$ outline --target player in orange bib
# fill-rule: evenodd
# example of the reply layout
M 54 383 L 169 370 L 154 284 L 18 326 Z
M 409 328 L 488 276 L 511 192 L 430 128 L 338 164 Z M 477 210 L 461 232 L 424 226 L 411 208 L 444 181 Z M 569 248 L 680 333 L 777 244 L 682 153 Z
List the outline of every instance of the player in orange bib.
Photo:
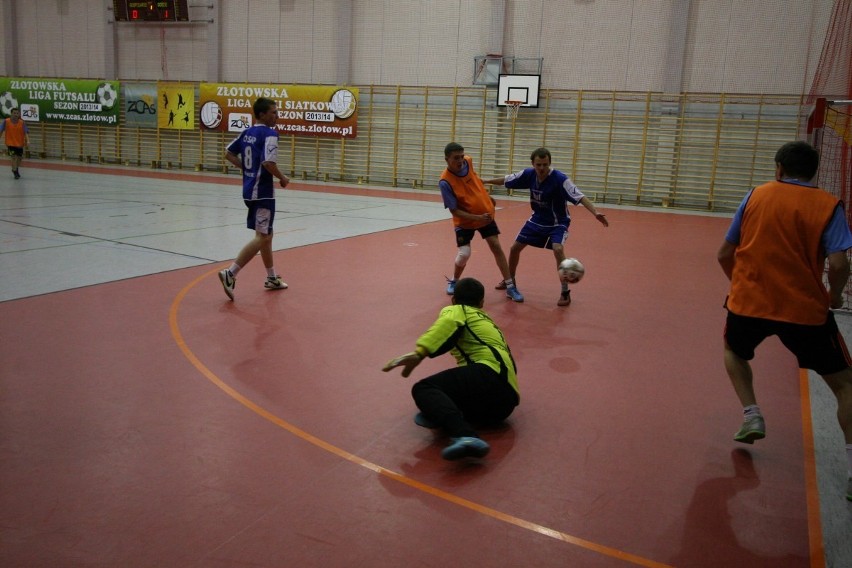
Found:
M 725 304 L 728 311 L 724 337 L 724 364 L 735 391 L 743 407 L 744 420 L 740 429 L 734 436 L 734 441 L 750 444 L 765 437 L 765 421 L 757 404 L 750 361 L 755 356 L 755 349 L 765 338 L 774 335 L 797 357 L 799 367 L 813 370 L 822 377 L 838 399 L 837 416 L 845 438 L 849 470 L 847 498 L 852 501 L 852 361 L 831 309 L 843 307 L 843 293 L 851 271 L 847 253 L 852 246 L 852 238 L 842 202 L 812 183 L 819 166 L 819 153 L 805 141 L 786 143 L 776 152 L 776 180 L 758 186 L 746 195 L 735 215 L 718 253 L 718 261 L 732 284 Z M 822 282 L 827 263 L 828 289 Z
M 442 174 L 439 183 L 444 205 L 452 213 L 457 249 L 453 278 L 448 280 L 447 295 L 453 295 L 456 283 L 460 278 L 471 255 L 471 242 L 477 231 L 488 244 L 503 278 L 501 282 L 507 291 L 507 296 L 517 302 L 523 302 L 523 297 L 518 291 L 509 273 L 509 265 L 499 240 L 500 231 L 494 218 L 496 210 L 495 201 L 486 190 L 482 181 L 474 169 L 472 159 L 464 153 L 464 149 L 460 144 L 452 142 L 445 147 L 445 159 L 447 167 Z
M 0 124 L 0 133 L 5 134 L 5 141 L 11 161 L 11 168 L 15 179 L 20 179 L 19 166 L 22 159 L 24 148 L 29 145 L 28 132 L 28 128 L 26 124 L 20 117 L 20 110 L 17 108 L 13 108 L 9 118 L 4 119 Z

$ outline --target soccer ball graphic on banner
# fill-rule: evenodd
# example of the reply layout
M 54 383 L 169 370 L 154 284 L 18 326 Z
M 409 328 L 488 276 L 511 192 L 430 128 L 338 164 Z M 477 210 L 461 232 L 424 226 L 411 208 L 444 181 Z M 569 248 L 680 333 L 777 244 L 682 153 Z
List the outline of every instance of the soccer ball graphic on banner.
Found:
M 4 116 L 10 116 L 13 109 L 18 107 L 18 101 L 14 97 L 12 93 L 7 91 L 0 96 L 0 112 Z
M 585 271 L 583 264 L 575 258 L 567 258 L 559 263 L 558 270 L 560 280 L 570 283 L 577 283 L 583 278 Z
M 117 94 L 111 83 L 101 83 L 97 89 L 98 102 L 106 109 L 111 109 L 117 101 Z

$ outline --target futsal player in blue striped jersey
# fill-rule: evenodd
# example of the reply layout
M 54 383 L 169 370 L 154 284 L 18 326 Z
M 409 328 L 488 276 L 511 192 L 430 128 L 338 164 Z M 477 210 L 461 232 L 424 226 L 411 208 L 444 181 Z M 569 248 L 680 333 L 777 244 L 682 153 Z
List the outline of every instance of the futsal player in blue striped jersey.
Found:
M 554 254 L 557 270 L 560 262 L 566 258 L 563 245 L 567 237 L 571 218 L 568 212 L 568 204 L 582 205 L 605 227 L 610 226 L 605 214 L 597 212 L 594 205 L 580 190 L 567 175 L 560 171 L 551 168 L 551 152 L 546 148 L 538 148 L 532 152 L 530 157 L 532 166 L 519 172 L 483 181 L 484 184 L 503 185 L 511 189 L 529 189 L 532 214 L 521 229 L 510 249 L 509 260 L 510 275 L 517 287 L 516 273 L 521 251 L 529 245 L 534 247 L 551 249 Z M 557 305 L 568 306 L 571 302 L 570 291 L 567 283 L 560 278 L 562 289 Z M 506 285 L 502 283 L 496 287 L 501 289 Z
M 253 111 L 256 121 L 255 125 L 245 130 L 226 147 L 225 158 L 243 173 L 243 199 L 248 209 L 247 227 L 255 231 L 255 236 L 242 249 L 229 268 L 219 272 L 219 278 L 228 297 L 233 300 L 237 274 L 260 252 L 268 277 L 263 285 L 268 289 L 284 289 L 288 287 L 276 273 L 274 267 L 272 250 L 273 224 L 275 211 L 274 180 L 278 179 L 281 188 L 286 188 L 290 179 L 280 171 L 277 165 L 277 157 L 279 136 L 274 128 L 277 118 L 277 105 L 272 99 L 258 97 L 253 106 Z

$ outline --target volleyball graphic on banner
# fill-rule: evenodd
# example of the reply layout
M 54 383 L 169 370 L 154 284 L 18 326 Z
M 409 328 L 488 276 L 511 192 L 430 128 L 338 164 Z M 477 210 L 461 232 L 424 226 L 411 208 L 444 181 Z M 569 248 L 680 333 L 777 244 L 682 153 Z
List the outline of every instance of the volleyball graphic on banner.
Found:
M 214 101 L 207 101 L 202 107 L 200 113 L 200 120 L 205 127 L 211 129 L 218 127 L 222 120 L 223 116 L 222 110 L 219 104 Z

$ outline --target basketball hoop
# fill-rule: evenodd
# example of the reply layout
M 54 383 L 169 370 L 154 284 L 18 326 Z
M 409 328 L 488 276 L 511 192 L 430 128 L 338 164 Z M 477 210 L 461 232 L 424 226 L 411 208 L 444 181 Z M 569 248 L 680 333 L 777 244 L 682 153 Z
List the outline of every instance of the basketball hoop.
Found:
M 519 110 L 523 103 L 522 101 L 510 100 L 505 101 L 506 111 L 506 117 L 513 120 L 517 117 Z

